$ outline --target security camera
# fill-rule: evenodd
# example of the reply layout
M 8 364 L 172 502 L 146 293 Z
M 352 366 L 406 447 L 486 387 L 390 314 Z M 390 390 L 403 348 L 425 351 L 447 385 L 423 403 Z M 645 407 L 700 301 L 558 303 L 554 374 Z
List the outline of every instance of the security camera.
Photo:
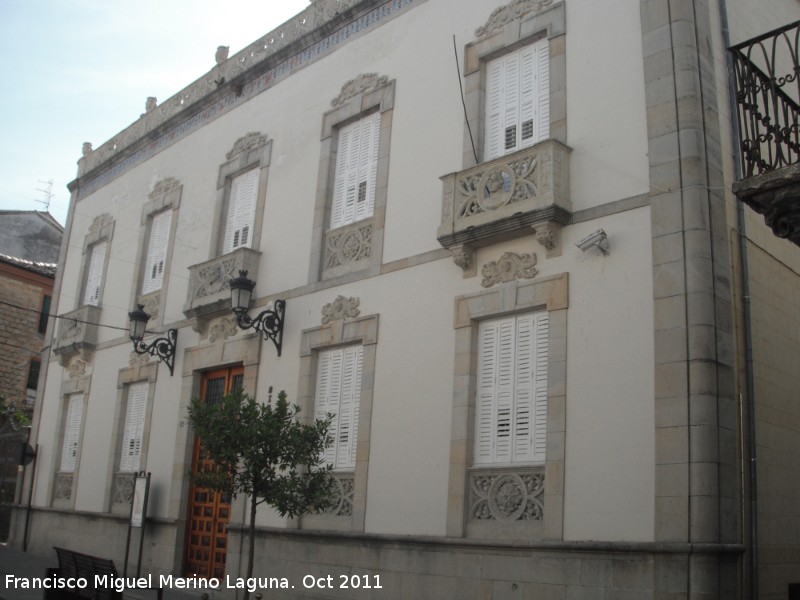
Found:
M 596 247 L 605 255 L 607 255 L 609 246 L 606 232 L 602 229 L 598 229 L 598 230 L 580 240 L 576 244 L 576 246 L 585 252 L 592 247 Z

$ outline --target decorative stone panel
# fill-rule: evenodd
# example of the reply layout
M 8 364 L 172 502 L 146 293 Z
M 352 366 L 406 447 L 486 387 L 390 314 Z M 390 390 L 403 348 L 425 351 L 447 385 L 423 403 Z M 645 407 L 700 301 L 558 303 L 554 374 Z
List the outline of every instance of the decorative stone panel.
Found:
M 470 472 L 470 520 L 490 520 L 507 522 L 521 520 L 543 520 L 544 512 L 543 500 L 544 484 L 544 469 L 523 470 L 475 470 Z
M 120 472 L 115 474 L 114 482 L 114 486 L 112 494 L 112 500 L 114 504 L 118 504 L 131 505 L 135 483 L 136 474 L 132 472 Z
M 520 254 L 513 252 L 505 252 L 498 261 L 492 261 L 484 265 L 482 269 L 483 279 L 481 283 L 482 287 L 487 288 L 499 283 L 503 283 L 523 279 L 531 279 L 537 275 L 538 271 L 535 267 L 537 262 L 537 258 L 535 254 Z
M 569 148 L 557 141 L 550 139 L 528 148 L 441 178 L 443 187 L 442 221 L 436 236 L 442 246 L 454 252 L 459 265 L 463 264 L 464 247 L 475 248 L 518 236 L 529 235 L 538 228 L 549 226 L 551 231 L 571 220 L 571 203 L 569 197 Z
M 54 344 L 54 353 L 59 357 L 59 361 L 62 366 L 67 366 L 73 356 L 79 353 L 84 360 L 93 352 L 97 344 L 97 337 L 100 308 L 90 305 L 86 305 L 77 310 L 61 315 L 58 332 Z
M 353 498 L 355 482 L 354 476 L 351 472 L 350 474 L 338 474 L 331 476 L 334 482 L 333 487 L 333 493 L 329 504 L 321 512 L 326 515 L 351 517 L 353 510 Z
M 327 232 L 325 238 L 324 267 L 326 271 L 332 269 L 368 259 L 372 256 L 372 233 L 373 227 L 372 218 Z
M 72 498 L 72 493 L 74 477 L 74 473 L 56 473 L 53 499 L 55 503 L 59 503 L 70 502 Z
M 332 302 L 324 305 L 322 309 L 322 325 L 328 324 L 338 320 L 352 319 L 358 317 L 360 313 L 359 305 L 361 300 L 356 297 L 351 297 L 347 298 L 340 295 Z
M 186 317 L 207 320 L 230 310 L 230 280 L 238 275 L 239 270 L 247 270 L 251 278 L 258 273 L 260 258 L 260 252 L 247 248 L 239 248 L 233 252 L 189 267 L 189 281 L 187 302 L 184 306 L 183 312 Z

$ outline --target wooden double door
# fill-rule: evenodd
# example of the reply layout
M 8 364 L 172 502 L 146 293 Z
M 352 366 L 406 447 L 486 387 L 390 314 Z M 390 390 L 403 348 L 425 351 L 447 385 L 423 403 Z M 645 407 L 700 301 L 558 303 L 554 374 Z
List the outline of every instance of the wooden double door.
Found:
M 230 495 L 199 487 L 192 482 L 189 493 L 187 528 L 185 547 L 184 573 L 188 576 L 224 578 L 228 546 L 227 526 L 230 518 L 231 504 Z M 240 366 L 204 372 L 201 387 L 201 398 L 204 403 L 218 403 L 224 395 L 242 387 L 244 369 Z M 203 452 L 201 439 L 196 435 L 193 446 L 192 471 L 193 475 L 204 470 L 215 468 L 214 464 Z

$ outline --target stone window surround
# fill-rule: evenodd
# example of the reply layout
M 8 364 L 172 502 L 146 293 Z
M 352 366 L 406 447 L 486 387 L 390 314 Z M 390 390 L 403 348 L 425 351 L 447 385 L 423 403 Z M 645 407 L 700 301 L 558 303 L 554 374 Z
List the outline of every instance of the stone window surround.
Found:
M 260 247 L 265 202 L 269 169 L 271 161 L 272 140 L 264 134 L 252 132 L 238 139 L 226 156 L 228 160 L 220 165 L 217 183 L 217 197 L 211 233 L 211 246 L 209 250 L 209 259 L 223 255 L 225 228 L 229 206 L 232 182 L 235 177 L 254 168 L 261 169 L 259 180 L 252 233 L 249 248 L 256 249 Z
M 469 489 L 469 472 L 473 465 L 479 321 L 492 318 L 546 309 L 549 316 L 548 404 L 543 527 L 529 531 L 517 522 L 510 527 L 500 527 L 477 535 L 488 537 L 529 539 L 534 532 L 547 540 L 562 540 L 563 536 L 564 456 L 566 421 L 566 347 L 568 292 L 568 273 L 553 276 L 501 284 L 488 290 L 458 297 L 455 301 L 455 365 L 453 391 L 449 484 L 446 534 L 451 537 L 464 537 L 468 535 L 467 524 Z
M 107 272 L 111 251 L 111 242 L 115 225 L 115 221 L 107 212 L 95 217 L 89 230 L 84 239 L 82 252 L 83 256 L 79 281 L 80 285 L 79 294 L 76 300 L 76 309 L 85 305 L 84 301 L 93 247 L 104 240 L 107 244 L 104 260 L 102 280 L 105 284 Z M 102 285 L 98 294 L 97 308 L 101 307 L 105 285 Z
M 60 388 L 60 414 L 58 419 L 59 429 L 54 448 L 53 487 L 50 492 L 51 503 L 54 508 L 60 508 L 73 509 L 75 505 L 75 500 L 81 460 L 83 436 L 88 415 L 89 393 L 91 382 L 91 374 L 62 381 Z M 70 500 L 62 500 L 55 497 L 56 491 L 55 487 L 60 471 L 61 456 L 62 456 L 68 404 L 70 397 L 74 394 L 83 394 L 83 416 L 80 428 L 75 467 L 72 473 L 72 486 Z
M 119 370 L 117 385 L 117 402 L 111 440 L 114 445 L 112 462 L 109 466 L 106 489 L 107 498 L 104 503 L 114 513 L 128 515 L 130 508 L 129 504 L 122 505 L 114 504 L 113 499 L 113 488 L 115 484 L 115 476 L 119 471 L 119 466 L 121 455 L 121 440 L 124 430 L 128 399 L 128 389 L 131 384 L 149 382 L 141 446 L 140 461 L 140 470 L 145 470 L 149 441 L 151 417 L 155 398 L 155 388 L 158 370 L 158 362 L 148 362 L 140 365 L 137 360 L 132 360 L 131 367 Z
M 181 199 L 183 185 L 173 178 L 165 178 L 158 182 L 148 196 L 149 200 L 142 208 L 140 237 L 136 262 L 136 281 L 133 287 L 134 293 L 131 303 L 131 308 L 140 303 L 146 306 L 145 310 L 151 315 L 150 327 L 156 326 L 163 321 L 164 304 L 166 299 L 169 278 L 170 266 L 173 254 L 173 243 L 177 226 L 177 217 Z M 168 246 L 165 259 L 162 287 L 158 290 L 144 296 L 141 293 L 153 218 L 164 210 L 173 210 L 168 239 Z
M 312 237 L 312 245 L 309 272 L 309 284 L 382 264 L 383 238 L 387 195 L 390 140 L 395 91 L 395 80 L 391 79 L 375 87 L 370 87 L 340 102 L 336 98 L 337 106 L 323 115 L 320 158 Z M 364 224 L 372 222 L 371 253 L 368 258 L 348 264 L 337 266 L 326 270 L 324 265 L 326 237 L 329 227 L 335 177 L 338 137 L 339 128 L 378 110 L 381 114 L 381 119 L 373 214 L 371 218 L 359 221 Z M 348 82 L 343 88 L 343 92 L 353 82 Z M 355 81 L 368 77 L 363 75 Z
M 298 393 L 297 401 L 308 424 L 313 420 L 318 357 L 319 351 L 341 346 L 359 344 L 363 345 L 362 374 L 359 411 L 358 435 L 354 476 L 352 517 L 337 517 L 325 515 L 304 515 L 297 522 L 298 527 L 308 529 L 334 529 L 355 532 L 363 532 L 365 527 L 367 484 L 371 434 L 371 420 L 374 386 L 374 377 L 378 336 L 379 318 L 377 314 L 342 321 L 338 320 L 302 331 Z
M 548 139 L 555 139 L 566 145 L 566 65 L 565 48 L 566 19 L 564 2 L 558 2 L 543 9 L 512 20 L 501 27 L 466 45 L 464 52 L 464 77 L 467 118 L 478 155 L 479 162 L 483 162 L 485 119 L 486 64 L 490 61 L 546 37 L 549 41 L 550 77 L 550 134 Z M 463 166 L 467 168 L 477 164 L 468 128 L 464 126 Z

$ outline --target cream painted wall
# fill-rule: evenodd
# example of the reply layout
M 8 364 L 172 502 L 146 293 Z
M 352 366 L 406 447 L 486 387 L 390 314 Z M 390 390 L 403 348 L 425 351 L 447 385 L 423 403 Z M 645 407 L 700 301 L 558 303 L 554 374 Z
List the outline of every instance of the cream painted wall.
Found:
M 639 0 L 622 0 L 613 2 L 566 2 L 567 14 L 567 124 L 568 144 L 572 149 L 570 163 L 572 206 L 575 211 L 649 192 L 649 171 L 642 50 L 642 35 Z
M 570 305 L 568 317 L 567 407 L 567 430 L 565 504 L 565 539 L 651 541 L 654 529 L 654 356 L 650 213 L 649 206 L 569 228 L 565 236 L 566 253 L 573 254 L 570 276 Z M 588 251 L 576 257 L 574 242 L 601 226 L 607 232 L 610 242 L 609 256 Z

